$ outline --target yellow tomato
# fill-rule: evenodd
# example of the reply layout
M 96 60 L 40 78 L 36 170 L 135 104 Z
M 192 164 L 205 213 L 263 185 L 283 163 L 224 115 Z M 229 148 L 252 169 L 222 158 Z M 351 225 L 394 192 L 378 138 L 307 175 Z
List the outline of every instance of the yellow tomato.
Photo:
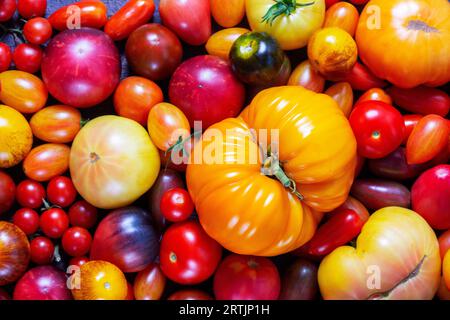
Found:
M 433 299 L 438 288 L 441 276 L 441 262 L 438 243 L 435 233 L 423 218 L 413 211 L 398 207 L 388 207 L 378 211 L 371 216 L 364 226 L 356 242 L 356 248 L 348 246 L 343 246 L 336 249 L 322 261 L 319 268 L 318 275 L 320 290 L 324 299 Z
M 351 112 L 353 108 L 353 99 L 354 101 L 352 86 L 347 82 L 340 82 L 333 85 L 324 92 L 334 99 L 347 118 L 349 117 Z
M 275 2 L 272 0 L 246 0 L 246 12 L 249 23 L 253 31 L 266 32 L 275 38 L 284 50 L 293 50 L 301 48 L 307 45 L 309 39 L 315 31 L 321 27 L 323 23 L 325 14 L 325 4 L 324 0 L 298 0 L 294 1 L 290 0 L 283 0 Z
M 232 46 L 236 39 L 240 37 L 243 33 L 244 34 L 251 31 L 244 28 L 230 28 L 226 29 L 223 29 L 215 33 L 211 36 L 206 44 L 206 49 L 208 54 L 217 56 L 227 60 L 229 59 L 229 54 Z
M 70 160 L 70 171 L 74 185 L 83 198 L 98 208 L 111 209 L 122 207 L 132 203 L 146 192 L 153 184 L 158 174 L 160 167 L 160 161 L 158 152 L 145 129 L 135 121 L 125 118 L 110 115 L 96 118 L 87 123 L 80 131 L 74 140 L 71 151 Z
M 31 129 L 27 121 L 19 112 L 14 109 L 4 105 L 0 105 L 0 168 L 8 168 L 16 165 L 22 161 L 31 149 L 33 141 L 33 137 Z

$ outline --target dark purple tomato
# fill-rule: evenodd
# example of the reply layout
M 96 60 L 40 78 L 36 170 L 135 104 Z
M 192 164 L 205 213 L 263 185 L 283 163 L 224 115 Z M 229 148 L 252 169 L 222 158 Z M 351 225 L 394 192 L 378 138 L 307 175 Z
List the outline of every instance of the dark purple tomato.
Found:
M 298 259 L 291 264 L 284 274 L 282 278 L 281 292 L 280 295 L 279 300 L 314 300 L 318 295 L 318 286 L 317 275 L 318 269 L 316 265 L 308 260 Z

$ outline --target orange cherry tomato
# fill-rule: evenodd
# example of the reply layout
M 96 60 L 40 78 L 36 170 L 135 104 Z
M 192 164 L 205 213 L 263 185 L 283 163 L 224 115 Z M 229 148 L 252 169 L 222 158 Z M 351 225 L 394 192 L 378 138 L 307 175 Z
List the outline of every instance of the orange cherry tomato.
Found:
M 318 93 L 322 93 L 325 85 L 325 81 L 324 77 L 317 72 L 313 67 L 309 60 L 305 60 L 296 67 L 292 73 L 288 81 L 288 85 L 294 86 L 295 85 L 302 86 L 307 89 L 311 90 Z
M 34 113 L 41 109 L 46 103 L 48 96 L 47 90 L 42 80 L 32 74 L 21 71 L 13 70 L 0 73 L 0 100 L 5 104 L 13 108 L 22 113 Z
M 225 28 L 233 27 L 237 25 L 241 22 L 244 17 L 245 13 L 245 0 L 211 0 L 210 3 L 211 12 L 214 19 L 219 25 Z
M 349 117 L 353 108 L 353 92 L 352 88 L 350 84 L 346 82 L 340 82 L 333 85 L 324 92 L 334 99 L 347 118 Z
M 57 105 L 43 108 L 30 119 L 30 125 L 34 135 L 38 138 L 44 141 L 54 143 L 67 143 L 72 142 L 82 125 L 82 120 L 80 111 L 77 109 L 69 106 L 61 105 Z
M 104 31 L 115 41 L 122 40 L 128 37 L 136 29 L 150 20 L 155 10 L 154 0 L 130 0 L 109 19 L 105 26 Z
M 431 114 L 424 117 L 418 122 L 407 141 L 406 150 L 406 155 L 408 164 L 419 164 L 424 163 L 432 159 L 445 149 L 448 145 L 450 130 L 446 120 L 440 116 Z
M 107 23 L 107 6 L 101 1 L 82 1 L 62 7 L 53 13 L 48 19 L 53 28 L 59 31 L 62 31 L 70 28 L 72 29 L 82 27 L 88 27 L 98 29 L 102 28 Z M 80 26 L 76 25 L 77 21 L 76 16 L 78 12 L 80 15 Z
M 95 261 L 90 261 L 82 265 L 79 272 L 79 288 L 74 287 L 72 290 L 73 297 L 77 300 L 124 300 L 127 296 L 128 290 L 127 281 L 122 271 L 112 263 L 97 260 Z
M 181 110 L 172 104 L 166 103 L 160 103 L 153 107 L 148 116 L 148 130 L 151 138 L 159 150 L 165 151 L 175 144 L 188 138 L 190 134 L 190 128 L 189 121 Z
M 206 49 L 208 54 L 217 56 L 227 60 L 229 59 L 229 54 L 232 46 L 236 39 L 240 37 L 243 33 L 244 34 L 251 31 L 245 28 L 244 28 L 230 28 L 226 29 L 223 29 L 215 33 L 211 36 L 206 44 Z
M 357 100 L 356 104 L 366 101 L 371 100 L 381 101 L 390 105 L 392 105 L 392 99 L 383 89 L 379 88 L 373 88 L 368 90 Z
M 359 18 L 359 13 L 355 6 L 347 2 L 342 1 L 334 4 L 326 11 L 324 24 L 323 27 L 337 27 L 342 29 L 349 33 L 353 37 L 355 33 Z
M 124 79 L 119 84 L 114 95 L 114 105 L 116 113 L 121 116 L 134 120 L 145 126 L 147 122 L 148 115 L 152 107 L 164 100 L 163 93 L 160 87 L 154 82 L 148 79 L 141 77 L 133 76 Z
M 67 171 L 69 167 L 70 148 L 66 145 L 62 144 L 43 144 L 31 150 L 29 154 L 26 157 L 23 163 L 23 171 L 28 178 L 41 182 L 50 180 L 54 177 L 61 175 Z
M 151 264 L 145 269 L 139 272 L 136 277 L 134 283 L 134 296 L 136 300 L 159 300 L 161 297 L 165 287 L 166 279 L 159 266 L 155 264 Z
M 405 127 L 405 133 L 404 137 L 403 144 L 406 145 L 410 135 L 417 124 L 423 117 L 422 115 L 413 114 L 411 115 L 405 115 L 403 116 Z

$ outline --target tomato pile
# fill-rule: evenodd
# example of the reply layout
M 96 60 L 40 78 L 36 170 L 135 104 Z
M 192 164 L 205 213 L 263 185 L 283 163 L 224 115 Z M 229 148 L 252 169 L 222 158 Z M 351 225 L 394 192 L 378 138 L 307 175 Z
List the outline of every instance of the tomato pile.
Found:
M 217 300 L 412 299 L 450 299 L 450 9 L 448 0 L 194 0 L 64 1 L 66 6 L 51 9 L 46 0 L 0 0 L 0 299 L 25 300 L 134 300 Z

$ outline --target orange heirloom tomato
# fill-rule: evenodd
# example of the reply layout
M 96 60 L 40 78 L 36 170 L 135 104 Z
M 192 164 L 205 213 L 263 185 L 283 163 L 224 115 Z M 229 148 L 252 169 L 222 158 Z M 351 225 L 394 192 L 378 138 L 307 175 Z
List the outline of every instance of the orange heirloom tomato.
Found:
M 184 141 L 186 139 L 190 136 L 190 128 L 189 121 L 181 110 L 175 106 L 169 103 L 160 103 L 153 107 L 149 114 L 148 121 L 148 131 L 153 142 L 159 150 L 166 151 L 172 146 L 178 142 Z
M 73 297 L 77 300 L 124 300 L 127 296 L 128 290 L 126 277 L 121 270 L 113 264 L 105 261 L 96 260 L 87 262 L 80 267 L 79 275 L 74 274 L 75 283 L 72 283 L 73 287 L 72 291 Z M 79 280 L 78 287 L 76 286 L 77 276 Z
M 111 17 L 106 24 L 104 30 L 114 41 L 122 40 L 128 37 L 136 29 L 150 20 L 155 10 L 154 0 L 130 0 Z
M 29 152 L 32 149 L 33 137 L 31 129 L 26 119 L 16 110 L 7 106 L 0 104 L 0 168 L 9 168 L 14 166 L 21 162 Z
M 347 2 L 342 1 L 334 4 L 326 11 L 324 24 L 323 27 L 337 27 L 342 29 L 349 33 L 353 37 L 355 34 L 356 28 L 358 23 L 359 15 L 358 11 L 355 6 Z
M 402 88 L 412 88 L 422 84 L 429 86 L 440 86 L 450 81 L 450 18 L 450 3 L 446 0 L 371 0 L 361 13 L 356 33 L 356 39 L 361 60 L 379 77 L 385 79 Z
M 57 105 L 43 108 L 35 114 L 33 116 L 30 120 L 30 125 L 34 135 L 38 138 L 44 141 L 54 143 L 67 143 L 72 142 L 82 125 L 82 120 L 80 111 L 75 108 L 63 105 Z
M 318 93 L 322 93 L 325 85 L 325 81 L 324 77 L 317 72 L 312 66 L 309 60 L 305 60 L 296 67 L 292 73 L 288 81 L 288 85 L 295 85 L 302 86 L 307 89 L 311 90 Z
M 160 161 L 158 152 L 145 129 L 136 122 L 129 119 L 116 116 L 109 115 L 96 118 L 88 122 L 80 131 L 74 140 L 70 156 L 70 171 L 73 182 L 77 190 L 84 199 L 96 207 L 103 209 L 113 209 L 126 206 L 132 203 L 150 189 L 157 177 L 160 167 Z
M 371 100 L 380 101 L 381 101 L 390 105 L 392 105 L 393 104 L 392 99 L 383 89 L 379 88 L 373 88 L 368 90 L 357 100 L 356 104 L 362 103 L 362 102 Z
M 224 28 L 228 28 L 233 27 L 237 25 L 241 22 L 245 15 L 245 0 L 226 0 L 228 1 L 220 0 L 210 0 L 210 6 L 212 15 L 217 23 Z
M 228 61 L 230 51 L 232 46 L 236 39 L 240 37 L 243 33 L 244 34 L 251 31 L 244 28 L 230 28 L 226 29 L 223 29 L 215 33 L 211 36 L 206 44 L 206 49 L 208 54 L 220 57 Z
M 274 256 L 294 250 L 311 239 L 323 212 L 329 212 L 342 204 L 347 198 L 353 179 L 356 162 L 356 141 L 348 121 L 333 99 L 326 95 L 316 93 L 299 86 L 287 86 L 267 89 L 260 92 L 238 118 L 229 118 L 210 127 L 195 146 L 188 165 L 186 177 L 189 191 L 194 201 L 201 223 L 206 232 L 228 250 L 241 254 L 264 256 Z M 269 153 L 269 157 L 262 156 Z
M 337 103 L 339 107 L 344 113 L 347 118 L 349 117 L 353 108 L 353 92 L 352 88 L 350 84 L 346 82 L 340 82 L 333 85 L 324 92 L 334 99 Z
M 308 43 L 308 57 L 314 67 L 323 75 L 327 75 L 345 72 L 349 72 L 357 62 L 358 50 L 355 42 L 349 33 L 337 27 L 330 27 L 321 29 L 315 32 Z
M 43 144 L 31 150 L 29 154 L 26 157 L 23 163 L 23 171 L 28 178 L 41 182 L 50 180 L 54 177 L 61 175 L 67 171 L 69 167 L 70 148 L 66 145 L 62 144 Z
M 13 108 L 22 113 L 34 113 L 41 109 L 46 103 L 48 96 L 48 92 L 42 80 L 32 74 L 21 71 L 11 70 L 0 73 L 0 100 L 5 104 Z
M 433 298 L 438 288 L 441 275 L 441 262 L 438 243 L 435 233 L 422 217 L 413 211 L 397 207 L 388 207 L 378 211 L 371 216 L 364 226 L 361 233 L 357 239 L 356 248 L 349 246 L 343 246 L 336 249 L 323 260 L 319 267 L 318 276 L 320 290 L 324 299 L 359 299 L 415 299 L 420 300 Z
M 118 86 L 114 95 L 114 105 L 116 113 L 120 116 L 134 120 L 145 126 L 147 122 L 149 112 L 153 106 L 163 101 L 164 99 L 162 90 L 156 83 L 143 77 L 131 76 L 121 81 Z
M 107 16 L 107 6 L 101 1 L 82 1 L 62 7 L 49 16 L 48 20 L 54 29 L 61 31 L 71 28 L 75 28 L 77 22 L 75 17 L 79 12 L 80 16 L 80 23 L 81 27 L 88 27 L 97 29 L 101 29 L 106 23 L 108 19 Z

